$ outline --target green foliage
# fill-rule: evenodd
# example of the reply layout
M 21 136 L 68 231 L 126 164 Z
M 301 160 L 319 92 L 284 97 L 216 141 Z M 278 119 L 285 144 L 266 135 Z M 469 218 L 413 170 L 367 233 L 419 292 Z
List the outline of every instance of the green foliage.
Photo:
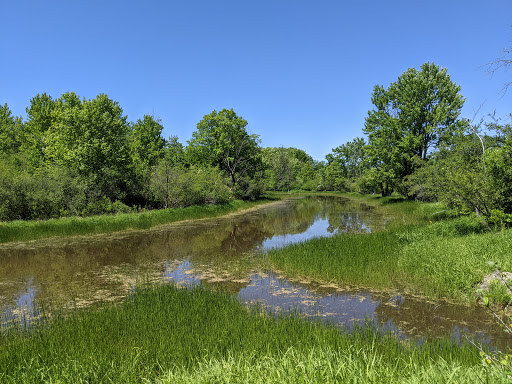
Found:
M 489 224 L 496 227 L 505 227 L 512 224 L 512 186 L 512 148 L 510 136 L 478 136 L 474 134 L 470 134 L 456 138 L 450 146 L 442 148 L 426 163 L 407 179 L 407 183 L 411 194 L 422 200 L 431 200 L 438 199 L 463 213 L 472 212 L 485 216 Z
M 87 203 L 86 192 L 88 186 L 71 171 L 62 167 L 43 168 L 34 173 L 30 173 L 25 170 L 27 161 L 18 157 L 0 158 L 0 220 L 14 220 L 47 219 L 81 213 Z
M 465 122 L 458 119 L 464 100 L 459 93 L 460 87 L 452 82 L 446 70 L 432 63 L 424 63 L 419 71 L 411 67 L 386 89 L 381 86 L 376 86 L 371 99 L 376 109 L 369 111 L 365 123 L 364 133 L 368 134 L 368 145 L 365 152 L 371 165 L 380 175 L 374 180 L 381 185 L 381 193 L 385 195 L 390 194 L 393 189 L 403 189 L 402 181 L 407 176 L 413 173 L 421 161 L 426 160 L 429 153 L 443 143 L 449 143 L 453 137 L 466 129 Z
M 509 305 L 512 301 L 512 296 L 509 290 L 506 285 L 501 282 L 501 281 L 497 279 L 490 282 L 488 291 L 484 292 L 485 296 L 488 300 L 488 302 L 483 304 L 490 305 L 497 305 L 501 307 L 505 307 Z M 510 281 L 506 283 L 510 285 Z
M 214 111 L 200 122 L 186 151 L 175 135 L 164 141 L 161 135 L 163 130 L 161 122 L 146 114 L 134 123 L 128 122 L 119 103 L 102 94 L 91 100 L 82 99 L 73 92 L 66 92 L 55 100 L 45 93 L 36 95 L 27 108 L 27 120 L 24 125 L 21 119 L 13 117 L 7 105 L 0 106 L 0 161 L 4 167 L 0 171 L 0 198 L 0 220 L 29 219 L 45 219 L 71 215 L 88 215 L 106 213 L 127 212 L 136 207 L 180 207 L 198 204 L 222 204 L 236 197 L 254 200 L 263 193 L 264 187 L 261 179 L 263 168 L 257 135 L 249 135 L 246 130 L 247 121 L 235 114 L 233 110 Z M 308 178 L 309 174 L 305 173 L 302 178 Z
M 247 121 L 231 110 L 224 109 L 219 112 L 215 111 L 205 116 L 197 125 L 197 129 L 193 134 L 186 151 L 190 162 L 193 164 L 213 166 L 217 166 L 229 176 L 231 183 L 231 187 L 237 197 L 244 198 L 247 191 L 239 181 L 246 177 L 253 178 L 259 175 L 263 167 L 258 135 L 249 135 L 246 130 Z
M 336 164 L 339 168 L 344 178 L 354 178 L 361 177 L 364 166 L 364 152 L 365 142 L 363 138 L 358 137 L 349 142 L 348 142 L 333 149 L 331 154 L 327 154 L 326 158 L 329 164 Z
M 180 382 L 327 382 L 332 379 L 337 381 L 390 382 L 420 381 L 425 378 L 441 379 L 449 374 L 467 382 L 470 377 L 499 381 L 501 377 L 481 366 L 478 351 L 470 347 L 460 347 L 445 341 L 423 343 L 421 348 L 373 330 L 370 326 L 356 329 L 350 334 L 321 322 L 308 320 L 295 315 L 270 316 L 260 307 L 247 308 L 227 293 L 211 291 L 201 286 L 185 289 L 167 285 L 158 287 L 137 288 L 129 298 L 118 304 L 104 304 L 99 307 L 53 315 L 51 319 L 27 331 L 13 329 L 0 333 L 0 381 L 7 383 L 32 382 L 93 382 L 97 383 Z
M 327 164 L 324 169 L 322 175 L 323 175 L 322 186 L 322 190 L 333 191 L 347 191 L 347 180 L 344 173 L 342 169 L 337 162 L 334 161 Z
M 187 163 L 186 159 L 186 155 L 182 144 L 178 140 L 178 136 L 172 136 L 167 140 L 165 141 L 164 150 L 164 158 L 167 165 L 171 167 L 178 166 L 183 166 Z
M 0 154 L 13 154 L 17 152 L 22 143 L 24 131 L 22 130 L 24 129 L 22 121 L 20 117 L 14 117 L 6 103 L 4 106 L 0 105 Z
M 233 199 L 233 194 L 223 173 L 218 168 L 206 166 L 185 168 L 178 166 L 172 167 L 166 166 L 165 159 L 155 169 L 151 179 L 150 189 L 153 199 L 158 207 L 184 207 L 193 205 L 210 204 L 220 204 L 225 203 Z
M 56 104 L 52 97 L 44 93 L 35 95 L 30 101 L 30 106 L 26 108 L 27 116 L 27 120 L 25 124 L 26 130 L 23 140 L 21 149 L 26 153 L 33 167 L 40 167 L 46 160 L 45 155 L 46 135 L 54 122 L 55 118 L 54 112 L 56 107 Z
M 457 139 L 450 147 L 442 149 L 427 163 L 408 179 L 411 193 L 425 200 L 436 198 L 446 203 L 451 207 L 456 208 L 463 212 L 475 211 L 490 217 L 492 209 L 496 208 L 496 200 L 498 196 L 498 192 L 494 187 L 491 179 L 482 162 L 482 150 L 479 140 L 473 135 L 468 135 Z
M 64 94 L 57 102 L 57 107 L 55 113 L 55 122 L 47 135 L 45 152 L 50 163 L 58 164 L 76 170 L 80 175 L 94 178 L 97 184 L 98 195 L 106 196 L 113 200 L 120 198 L 130 175 L 129 149 L 128 142 L 129 126 L 121 108 L 118 103 L 101 94 L 94 99 L 81 101 L 73 94 Z
M 147 177 L 146 173 L 163 157 L 163 153 L 165 142 L 161 135 L 163 128 L 159 120 L 155 120 L 152 116 L 144 115 L 143 119 L 138 119 L 136 123 L 131 127 L 129 137 L 130 154 L 138 176 L 145 178 Z
M 507 214 L 512 214 L 512 136 L 509 136 L 504 146 L 489 149 L 485 154 L 484 161 L 485 172 L 491 180 L 491 185 L 497 196 L 496 206 Z
M 264 184 L 266 190 L 277 191 L 304 190 L 317 190 L 321 180 L 314 161 L 307 153 L 299 149 L 293 148 L 282 148 L 284 147 L 274 148 L 270 147 L 262 149 L 262 156 L 265 169 L 263 176 Z
M 155 120 L 152 116 L 144 115 L 143 119 L 138 119 L 136 123 L 131 125 L 129 135 L 129 147 L 131 159 L 131 165 L 134 177 L 129 180 L 129 190 L 131 190 L 131 196 L 130 201 L 142 206 L 149 206 L 148 196 L 150 196 L 149 187 L 152 169 L 165 155 L 164 149 L 166 142 L 161 135 L 163 128 L 159 120 Z

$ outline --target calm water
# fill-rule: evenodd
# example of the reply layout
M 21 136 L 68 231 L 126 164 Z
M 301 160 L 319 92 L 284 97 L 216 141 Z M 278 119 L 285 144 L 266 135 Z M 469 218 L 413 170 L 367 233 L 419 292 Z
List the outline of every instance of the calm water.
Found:
M 258 257 L 264 250 L 321 236 L 332 236 L 347 232 L 368 232 L 386 225 L 389 219 L 378 215 L 369 207 L 333 197 L 309 197 L 276 203 L 239 215 L 166 226 L 153 230 L 127 233 L 110 236 L 95 236 L 0 246 L 0 314 L 2 323 L 23 319 L 33 313 L 35 300 L 52 308 L 86 306 L 98 301 L 117 300 L 125 296 L 138 284 L 150 282 L 221 285 L 248 302 L 260 302 L 277 311 L 298 308 L 307 316 L 324 318 L 350 328 L 354 322 L 368 319 L 378 326 L 403 336 L 432 337 L 451 335 L 458 340 L 466 333 L 481 341 L 502 347 L 510 345 L 510 337 L 501 331 L 483 308 L 459 306 L 440 302 L 430 302 L 401 294 L 397 292 L 383 293 L 319 284 L 312 281 L 293 280 L 258 268 Z

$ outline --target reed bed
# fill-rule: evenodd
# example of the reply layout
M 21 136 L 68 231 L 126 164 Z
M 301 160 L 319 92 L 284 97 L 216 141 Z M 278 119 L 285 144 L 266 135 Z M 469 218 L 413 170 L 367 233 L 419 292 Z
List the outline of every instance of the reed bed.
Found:
M 0 243 L 35 240 L 51 237 L 56 237 L 93 234 L 106 234 L 126 230 L 137 230 L 146 229 L 156 226 L 184 220 L 216 217 L 271 201 L 268 198 L 253 202 L 236 200 L 226 204 L 218 205 L 209 205 L 146 211 L 135 213 L 108 215 L 103 215 L 88 217 L 70 217 L 40 221 L 24 221 L 0 222 Z
M 247 308 L 229 294 L 201 287 L 179 288 L 173 285 L 139 288 L 121 304 L 104 304 L 100 306 L 53 315 L 51 319 L 29 328 L 13 327 L 0 333 L 0 383 L 169 383 L 180 382 L 187 383 L 210 382 L 227 383 L 292 382 L 296 383 L 357 382 L 385 383 L 400 382 L 418 382 L 424 379 L 445 381 L 450 376 L 457 378 L 458 382 L 470 382 L 469 377 L 487 382 L 502 382 L 501 373 L 483 366 L 478 351 L 470 346 L 456 346 L 448 340 L 423 343 L 421 347 L 378 332 L 370 327 L 359 328 L 349 334 L 333 326 L 304 319 L 297 314 L 268 315 L 263 309 L 256 307 Z

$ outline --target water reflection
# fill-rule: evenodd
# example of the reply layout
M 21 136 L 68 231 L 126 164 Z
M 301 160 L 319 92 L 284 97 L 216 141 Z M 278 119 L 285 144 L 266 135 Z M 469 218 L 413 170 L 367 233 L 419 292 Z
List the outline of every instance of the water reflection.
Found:
M 276 310 L 300 307 L 306 316 L 323 317 L 350 327 L 353 322 L 368 318 L 384 329 L 393 330 L 403 335 L 420 336 L 452 334 L 457 337 L 462 332 L 480 333 L 481 339 L 492 337 L 495 343 L 507 339 L 482 310 L 439 303 L 430 303 L 410 297 L 341 288 L 307 281 L 293 280 L 259 270 L 256 255 L 259 251 L 320 236 L 332 236 L 351 231 L 368 232 L 386 225 L 387 219 L 373 212 L 371 208 L 339 198 L 311 197 L 280 202 L 246 213 L 218 219 L 211 219 L 165 226 L 152 230 L 126 233 L 109 236 L 95 236 L 0 246 L 0 312 L 2 322 L 14 319 L 22 320 L 32 309 L 34 299 L 52 308 L 84 306 L 95 302 L 122 298 L 138 284 L 149 281 L 162 283 L 173 281 L 182 284 L 201 284 L 220 285 L 247 301 L 259 301 Z
M 237 295 L 242 301 L 262 304 L 273 312 L 285 311 L 299 309 L 302 314 L 307 317 L 324 319 L 351 330 L 355 324 L 364 325 L 370 323 L 382 330 L 392 332 L 401 337 L 413 337 L 420 341 L 427 338 L 436 338 L 450 336 L 457 342 L 461 343 L 465 341 L 464 335 L 484 344 L 489 344 L 505 350 L 511 346 L 511 337 L 507 334 L 489 317 L 487 312 L 478 308 L 464 306 L 440 301 L 432 302 L 410 296 L 405 296 L 392 292 L 375 292 L 347 287 L 340 287 L 333 284 L 320 284 L 313 281 L 294 279 L 289 279 L 272 272 L 257 272 L 244 279 L 234 279 L 228 275 L 220 276 L 214 272 L 204 272 L 195 270 L 190 262 L 172 264 L 165 274 L 166 278 L 184 285 L 204 284 L 221 287 Z

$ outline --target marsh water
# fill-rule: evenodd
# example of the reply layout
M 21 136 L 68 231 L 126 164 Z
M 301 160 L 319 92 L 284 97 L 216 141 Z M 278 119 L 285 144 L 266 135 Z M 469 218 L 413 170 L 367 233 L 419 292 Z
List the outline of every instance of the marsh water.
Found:
M 263 270 L 258 265 L 265 250 L 321 236 L 335 236 L 347 232 L 369 232 L 386 226 L 392 219 L 378 214 L 370 207 L 343 198 L 315 196 L 285 200 L 267 205 L 242 213 L 219 218 L 192 221 L 169 225 L 146 231 L 136 231 L 108 235 L 55 239 L 19 244 L 0 245 L 0 317 L 3 325 L 16 321 L 24 321 L 34 314 L 35 303 L 41 303 L 51 309 L 87 306 L 102 301 L 114 301 L 123 298 L 138 285 L 150 282 L 164 283 L 220 285 L 247 302 L 259 302 L 274 311 L 297 309 L 305 316 L 325 319 L 350 328 L 355 323 L 369 321 L 379 328 L 395 332 L 402 337 L 434 337 L 451 336 L 458 340 L 464 335 L 500 348 L 512 345 L 510 337 L 502 331 L 484 309 L 476 306 L 469 307 L 441 302 L 432 302 L 395 292 L 376 292 L 282 276 L 277 272 Z

